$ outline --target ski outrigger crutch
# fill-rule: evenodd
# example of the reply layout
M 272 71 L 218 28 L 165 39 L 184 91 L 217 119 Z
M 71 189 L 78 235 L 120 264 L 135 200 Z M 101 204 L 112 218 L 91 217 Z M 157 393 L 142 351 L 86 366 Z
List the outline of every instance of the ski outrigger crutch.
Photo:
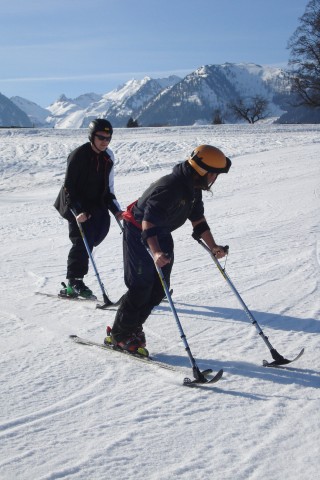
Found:
M 212 369 L 208 369 L 201 372 L 192 354 L 184 332 L 180 321 L 173 303 L 171 295 L 163 274 L 162 269 L 154 263 L 161 283 L 165 293 L 180 333 L 180 336 L 183 342 L 184 346 L 189 358 L 193 371 L 194 381 L 189 378 L 185 378 L 183 382 L 184 385 L 192 386 L 192 384 L 201 383 L 215 383 L 222 377 L 223 373 L 223 369 L 221 369 L 216 373 L 214 377 L 208 379 L 205 375 L 212 373 Z M 153 260 L 153 256 L 151 251 L 147 246 L 146 248 Z
M 260 327 L 257 321 L 244 302 L 233 284 L 226 271 L 221 265 L 217 258 L 212 252 L 208 246 L 199 238 L 193 234 L 193 237 L 210 255 L 218 269 L 226 281 L 238 300 L 245 312 L 247 316 L 250 321 L 255 327 L 259 335 L 263 340 L 267 346 L 271 354 L 274 361 L 270 362 L 263 360 L 263 366 L 269 367 L 285 365 L 294 361 L 301 357 L 304 352 L 304 347 L 296 357 L 291 360 L 285 358 L 277 352 L 277 350 L 273 347 L 268 338 L 264 333 Z M 228 246 L 224 247 L 226 254 L 230 248 Z
M 89 247 L 84 231 L 80 222 L 77 221 L 75 211 L 70 208 L 71 211 L 75 218 L 82 238 L 86 249 L 94 270 L 97 279 L 103 296 L 104 304 L 101 305 L 99 304 L 96 305 L 96 308 L 101 309 L 105 309 L 114 304 L 109 298 L 106 293 L 103 283 L 101 281 L 98 270 Z

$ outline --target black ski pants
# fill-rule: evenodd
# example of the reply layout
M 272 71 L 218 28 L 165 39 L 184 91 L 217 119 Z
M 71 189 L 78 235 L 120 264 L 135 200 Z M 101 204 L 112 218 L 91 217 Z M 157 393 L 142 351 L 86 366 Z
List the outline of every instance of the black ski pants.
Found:
M 140 330 L 143 324 L 149 316 L 153 308 L 161 302 L 165 294 L 152 258 L 146 249 L 141 239 L 141 230 L 129 222 L 124 222 L 123 243 L 124 275 L 124 280 L 128 290 L 124 296 L 118 309 L 112 329 L 112 334 L 116 341 L 120 341 Z M 162 250 L 170 255 L 172 261 L 162 269 L 166 282 L 169 288 L 170 282 L 170 276 L 173 264 L 173 242 L 171 233 L 158 236 L 159 243 Z
M 88 273 L 89 263 L 89 257 L 76 220 L 74 218 L 69 222 L 69 237 L 72 243 L 67 262 L 67 279 L 74 278 L 83 278 Z M 110 226 L 110 216 L 108 210 L 100 208 L 95 208 L 92 213 L 90 219 L 85 222 L 81 223 L 82 228 L 91 253 L 94 248 L 100 244 L 108 234 Z

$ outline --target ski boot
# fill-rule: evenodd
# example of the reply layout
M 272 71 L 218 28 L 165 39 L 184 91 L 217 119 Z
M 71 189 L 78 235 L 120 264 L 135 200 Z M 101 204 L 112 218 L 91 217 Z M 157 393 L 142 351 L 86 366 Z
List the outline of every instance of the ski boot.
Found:
M 82 279 L 69 279 L 67 287 L 64 283 L 61 284 L 65 287 L 60 291 L 60 296 L 66 296 L 68 297 L 75 298 L 79 296 L 85 299 L 94 299 L 96 298 L 93 294 L 91 290 L 85 285 Z
M 126 338 L 124 340 L 118 341 L 115 340 L 112 335 L 112 330 L 109 325 L 107 328 L 107 335 L 104 340 L 104 344 L 115 347 L 113 348 L 126 351 L 129 353 L 137 354 L 143 356 L 148 357 L 149 353 L 145 346 L 146 345 L 145 340 L 144 333 L 142 332 L 144 339 L 144 341 L 140 339 L 138 335 L 134 334 L 130 335 Z
M 58 296 L 61 297 L 65 297 L 76 298 L 77 296 L 76 294 L 72 295 L 68 295 L 67 292 L 67 285 L 63 282 L 61 282 L 62 287 L 63 287 L 59 292 Z
M 146 339 L 145 334 L 142 327 L 140 327 L 136 332 L 135 334 L 138 339 L 139 339 L 140 345 L 142 348 L 146 347 Z

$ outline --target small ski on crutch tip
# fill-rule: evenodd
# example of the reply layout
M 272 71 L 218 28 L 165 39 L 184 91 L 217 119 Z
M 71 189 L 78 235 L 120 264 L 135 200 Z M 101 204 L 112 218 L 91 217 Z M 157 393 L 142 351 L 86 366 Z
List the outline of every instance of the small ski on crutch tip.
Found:
M 291 363 L 297 360 L 302 356 L 304 352 L 304 348 L 292 359 L 290 360 L 284 357 L 273 347 L 268 338 L 264 333 L 259 325 L 257 321 L 244 302 L 232 282 L 225 269 L 221 265 L 216 257 L 209 248 L 200 238 L 193 234 L 193 238 L 209 253 L 215 264 L 222 275 L 227 282 L 232 291 L 235 295 L 241 305 L 252 325 L 254 325 L 260 337 L 262 338 L 269 350 L 274 361 L 263 360 L 262 364 L 266 367 L 280 367 Z M 228 253 L 229 247 L 225 245 L 224 249 L 226 253 Z

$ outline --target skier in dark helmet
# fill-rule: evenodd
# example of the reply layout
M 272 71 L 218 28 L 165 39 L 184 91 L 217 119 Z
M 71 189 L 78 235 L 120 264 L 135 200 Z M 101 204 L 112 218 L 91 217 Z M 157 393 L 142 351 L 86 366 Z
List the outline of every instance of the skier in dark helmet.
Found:
M 209 145 L 199 145 L 192 153 L 188 160 L 175 166 L 171 174 L 164 176 L 154 183 L 150 185 L 137 201 L 130 205 L 123 214 L 124 226 L 123 246 L 124 254 L 124 277 L 128 290 L 121 300 L 112 328 L 107 327 L 107 336 L 104 340 L 106 344 L 113 344 L 122 349 L 132 352 L 136 352 L 147 356 L 145 335 L 143 331 L 143 325 L 154 307 L 159 304 L 165 295 L 154 264 L 161 268 L 168 287 L 170 283 L 170 276 L 174 259 L 174 247 L 171 232 L 183 225 L 189 219 L 197 236 L 201 237 L 217 258 L 225 257 L 225 249 L 216 243 L 204 216 L 204 207 L 202 199 L 202 190 L 209 190 L 217 178 L 219 174 L 228 172 L 232 162 L 216 147 Z M 153 255 L 153 261 L 147 250 L 146 245 Z
M 89 123 L 88 135 L 89 141 L 71 152 L 68 158 L 65 180 L 54 205 L 63 218 L 67 219 L 69 224 L 69 237 L 72 243 L 67 262 L 67 272 L 66 276 L 68 283 L 61 293 L 70 296 L 80 296 L 87 298 L 92 297 L 92 291 L 84 284 L 83 279 L 88 272 L 89 260 L 88 254 L 77 223 L 81 223 L 90 251 L 102 242 L 107 235 L 110 227 L 110 219 L 109 210 L 120 220 L 123 212 L 116 198 L 114 191 L 114 156 L 109 147 L 113 132 L 112 124 L 107 119 L 95 119 Z M 75 217 L 70 209 L 75 213 Z

